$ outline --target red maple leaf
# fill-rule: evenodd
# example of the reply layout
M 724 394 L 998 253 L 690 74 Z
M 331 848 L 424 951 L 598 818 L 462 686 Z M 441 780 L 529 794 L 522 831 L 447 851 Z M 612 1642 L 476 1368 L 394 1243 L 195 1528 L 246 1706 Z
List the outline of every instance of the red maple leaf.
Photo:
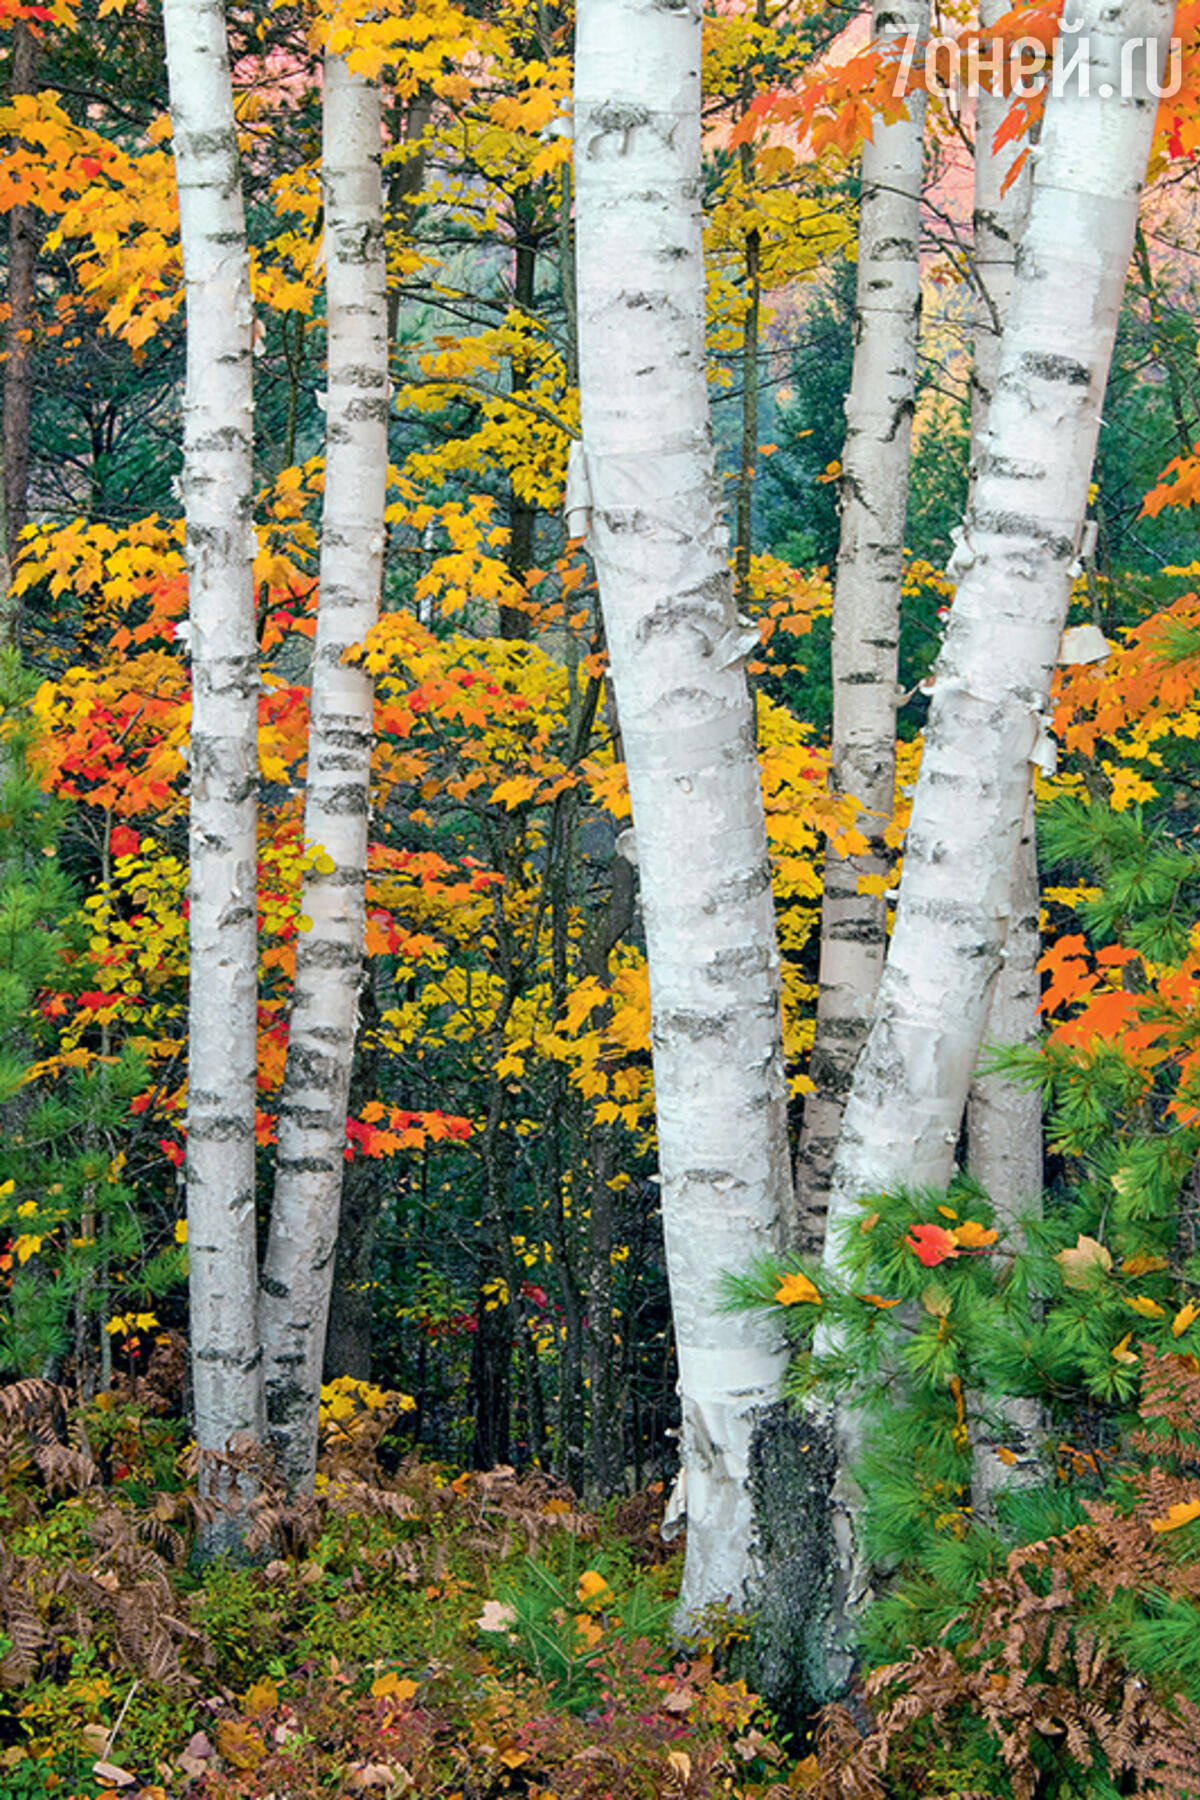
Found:
M 935 1224 L 917 1224 L 904 1239 L 905 1244 L 912 1249 L 920 1263 L 926 1267 L 934 1267 L 946 1260 L 958 1257 L 960 1251 L 951 1232 Z

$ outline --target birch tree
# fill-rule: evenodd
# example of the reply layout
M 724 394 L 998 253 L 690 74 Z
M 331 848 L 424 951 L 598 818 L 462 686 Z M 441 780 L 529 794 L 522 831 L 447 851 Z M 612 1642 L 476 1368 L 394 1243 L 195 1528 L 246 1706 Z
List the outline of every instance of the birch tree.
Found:
M 318 618 L 313 669 L 304 834 L 307 860 L 285 1076 L 280 1111 L 277 1175 L 261 1298 L 269 1438 L 289 1485 L 311 1486 L 315 1463 L 319 1391 L 343 1178 L 347 1104 L 362 977 L 370 762 L 373 737 L 373 682 L 361 665 L 345 659 L 377 620 L 383 548 L 388 406 L 386 277 L 382 214 L 380 96 L 378 86 L 351 73 L 344 57 L 329 54 L 324 73 L 323 165 L 328 343 L 325 479 Z
M 202 1457 L 219 1457 L 237 1434 L 262 1435 L 262 1380 L 257 1318 L 255 1213 L 257 648 L 253 589 L 251 295 L 224 13 L 220 0 L 165 0 L 164 15 L 186 296 L 187 340 L 183 469 L 192 679 L 190 770 L 188 1145 L 187 1170 L 192 1363 L 196 1433 Z
M 924 94 L 909 94 L 906 114 L 889 125 L 878 119 L 862 154 L 854 361 L 846 414 L 840 497 L 841 527 L 832 616 L 832 778 L 836 792 L 853 795 L 866 811 L 860 823 L 869 843 L 865 852 L 843 855 L 830 844 L 825 861 L 816 1035 L 809 1067 L 815 1087 L 806 1100 L 797 1174 L 797 1242 L 803 1250 L 820 1250 L 831 1168 L 845 1100 L 866 1032 L 886 949 L 886 902 L 881 891 L 859 891 L 864 878 L 879 885 L 890 864 L 883 837 L 894 803 L 899 625 L 906 507 L 920 308 L 920 213 L 923 165 Z M 929 0 L 877 0 L 872 27 L 881 47 L 926 38 Z
M 777 953 L 754 729 L 743 659 L 756 638 L 736 618 L 715 477 L 705 376 L 705 287 L 701 237 L 700 0 L 664 7 L 651 0 L 582 0 L 578 8 L 574 118 L 580 373 L 583 437 L 567 492 L 569 524 L 587 529 L 598 576 L 631 792 L 649 962 L 662 1206 L 682 1397 L 688 1545 L 680 1611 L 693 1616 L 710 1601 L 741 1598 L 750 1569 L 751 1507 L 745 1476 L 755 1416 L 777 1397 L 784 1356 L 757 1318 L 720 1309 L 719 1276 L 778 1244 L 790 1193 Z
M 858 1216 L 860 1197 L 902 1184 L 944 1187 L 950 1178 L 962 1114 L 1012 913 L 1012 869 L 1026 812 L 1032 764 L 1046 753 L 1049 692 L 1066 616 L 1107 375 L 1155 119 L 1145 88 L 1131 93 L 1122 55 L 1127 39 L 1148 36 L 1164 68 L 1173 9 L 1162 0 L 1087 0 L 1062 36 L 1058 56 L 1078 69 L 1048 100 L 1025 234 L 959 560 L 960 581 L 939 660 L 893 935 L 868 1040 L 856 1071 L 835 1164 L 825 1259 L 836 1264 L 839 1230 Z M 855 1564 L 852 1494 L 841 1488 L 835 1496 L 842 1566 L 830 1637 L 837 1642 L 855 1603 L 862 1572 Z
M 975 100 L 973 267 L 975 282 L 971 387 L 971 466 L 980 465 L 997 373 L 1002 333 L 1010 306 L 1018 251 L 1029 209 L 1032 167 L 1028 159 L 1013 169 L 1024 148 L 1019 140 L 995 148 L 1010 100 L 984 82 Z M 1039 1202 L 1044 1174 L 1041 1094 L 997 1073 L 977 1073 L 970 1086 L 967 1107 L 969 1169 L 990 1197 L 999 1217 L 1012 1226 L 1022 1212 Z M 1033 1042 L 1039 1034 L 1040 886 L 1038 872 L 1034 802 L 1031 793 L 1017 848 L 1012 880 L 1010 921 L 983 1036 L 988 1047 Z M 1037 1472 L 1032 1451 L 1041 1414 L 1035 1401 L 1008 1397 L 1000 1405 L 1006 1447 L 1018 1441 L 1032 1453 L 1018 1468 Z M 989 1443 L 976 1444 L 973 1498 L 977 1510 L 986 1514 L 994 1490 L 1013 1481 L 1013 1467 L 997 1457 Z M 1005 9 L 1005 0 L 982 0 L 978 22 L 986 41 Z
M 1009 106 L 1008 98 L 984 84 L 977 96 L 974 167 L 973 256 L 975 283 L 971 393 L 971 468 L 982 466 L 991 399 L 995 389 L 1002 333 L 1011 301 L 1017 256 L 1029 207 L 1031 166 L 1028 159 L 1010 180 L 1022 146 L 1018 140 L 996 150 L 995 140 Z M 972 1082 L 967 1112 L 971 1170 L 1008 1221 L 1038 1196 L 1042 1183 L 1041 1096 L 997 1075 L 981 1075 Z M 990 1044 L 1029 1042 L 1038 1034 L 1039 889 L 1032 801 L 1018 843 L 1010 924 L 984 1035 Z M 982 0 L 979 25 L 986 36 L 1004 10 L 1004 0 Z M 959 550 L 950 562 L 954 572 Z

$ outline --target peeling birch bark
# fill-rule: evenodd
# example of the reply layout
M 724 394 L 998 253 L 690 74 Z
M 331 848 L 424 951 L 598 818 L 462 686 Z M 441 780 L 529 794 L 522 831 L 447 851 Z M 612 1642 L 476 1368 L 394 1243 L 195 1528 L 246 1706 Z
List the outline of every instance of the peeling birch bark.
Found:
M 343 1180 L 347 1106 L 364 952 L 365 883 L 374 684 L 361 665 L 344 661 L 378 617 L 383 548 L 388 408 L 386 281 L 381 178 L 381 115 L 379 87 L 351 74 L 342 56 L 326 57 L 323 96 L 323 182 L 327 265 L 328 389 L 319 609 L 314 654 L 304 835 L 309 861 L 302 889 L 301 914 L 312 923 L 298 934 L 296 972 L 280 1118 L 276 1183 L 260 1303 L 269 1439 L 290 1488 L 311 1488 L 315 1465 L 320 1384 Z
M 253 588 L 252 304 L 224 12 L 220 0 L 165 0 L 164 14 L 186 295 L 187 339 L 183 470 L 193 695 L 190 751 L 188 1152 L 187 1163 L 192 1371 L 197 1442 L 210 1470 L 202 1477 L 210 1493 L 229 1489 L 213 1460 L 240 1434 L 257 1441 L 262 1431 L 262 1375 L 257 1323 L 255 1219 L 257 648 Z M 213 1530 L 211 1548 L 238 1541 L 236 1518 Z
M 836 1264 L 839 1229 L 859 1217 L 859 1200 L 902 1183 L 944 1188 L 951 1174 L 961 1118 L 1012 913 L 1011 872 L 1028 802 L 1031 760 L 1044 753 L 1050 684 L 1065 621 L 1108 369 L 1153 131 L 1156 106 L 1143 92 L 1122 96 L 1122 48 L 1129 37 L 1149 36 L 1165 64 L 1173 8 L 1159 0 L 1082 0 L 1079 20 L 1062 36 L 1065 57 L 1079 50 L 1090 80 L 1064 83 L 1049 99 L 999 370 L 959 559 L 960 582 L 939 663 L 905 859 L 897 918 L 866 1047 L 856 1070 L 835 1166 L 825 1258 Z M 830 1630 L 831 1654 L 846 1654 L 846 1630 L 861 1591 L 852 1492 L 843 1479 L 834 1497 L 843 1590 Z M 843 1420 L 843 1465 L 852 1430 Z
M 567 508 L 574 531 L 589 521 L 631 790 L 651 979 L 653 1051 L 665 1235 L 681 1384 L 688 1543 L 680 1614 L 693 1618 L 710 1602 L 742 1599 L 751 1569 L 752 1509 L 747 1477 L 753 1421 L 778 1395 L 785 1355 L 759 1318 L 720 1310 L 721 1272 L 744 1267 L 758 1250 L 777 1249 L 790 1194 L 777 949 L 752 712 L 743 662 L 757 636 L 737 620 L 715 478 L 705 375 L 700 139 L 700 8 L 696 0 L 664 7 L 651 0 L 581 0 L 577 21 L 575 108 L 576 225 L 583 447 L 575 456 Z
M 807 1096 L 797 1167 L 796 1245 L 813 1253 L 821 1249 L 832 1164 L 854 1067 L 864 1042 L 886 950 L 886 902 L 883 895 L 859 892 L 859 878 L 886 876 L 892 861 L 882 836 L 894 806 L 899 627 L 905 523 L 920 308 L 920 223 L 925 95 L 912 93 L 907 116 L 889 125 L 878 123 L 862 154 L 855 343 L 840 491 L 841 529 L 832 613 L 832 776 L 835 792 L 853 795 L 866 811 L 859 823 L 870 843 L 863 854 L 843 856 L 829 844 L 825 860 L 817 1017 L 810 1070 L 815 1089 Z M 909 39 L 924 43 L 929 27 L 929 0 L 876 0 L 872 31 L 883 45 Z

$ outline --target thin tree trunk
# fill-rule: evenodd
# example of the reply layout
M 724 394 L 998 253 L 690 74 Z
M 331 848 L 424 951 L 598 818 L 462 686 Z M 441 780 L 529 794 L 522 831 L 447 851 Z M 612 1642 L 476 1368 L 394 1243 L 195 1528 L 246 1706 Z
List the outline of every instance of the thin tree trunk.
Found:
M 164 13 L 187 306 L 187 367 L 184 406 L 184 470 L 192 687 L 189 916 L 188 1204 L 192 1370 L 197 1439 L 202 1457 L 218 1457 L 238 1434 L 262 1437 L 262 1373 L 257 1321 L 255 1220 L 257 651 L 253 585 L 252 307 L 224 12 L 219 0 L 165 0 Z M 211 1548 L 238 1540 L 235 1518 L 213 1532 Z M 224 1491 L 213 1462 L 208 1491 Z
M 754 228 L 747 233 L 745 242 L 746 314 L 743 322 L 742 363 L 742 414 L 741 447 L 737 489 L 734 562 L 736 602 L 744 608 L 749 601 L 751 560 L 753 553 L 753 487 L 758 458 L 759 412 L 759 343 L 761 300 L 761 234 Z
M 845 856 L 826 848 L 817 1019 L 797 1171 L 796 1243 L 812 1252 L 821 1246 L 832 1164 L 851 1078 L 866 1035 L 886 949 L 886 901 L 881 893 L 859 891 L 864 877 L 879 882 L 891 866 L 883 835 L 894 805 L 899 625 L 909 461 L 920 308 L 920 210 L 923 162 L 924 97 L 910 94 L 907 117 L 887 126 L 878 121 L 863 151 L 854 358 L 842 462 L 840 542 L 833 605 L 832 669 L 833 685 L 832 774 L 835 791 L 854 796 L 866 811 L 859 824 L 869 842 L 864 853 Z M 877 0 L 873 29 L 882 44 L 928 33 L 929 0 Z
M 975 283 L 971 383 L 971 470 L 977 469 L 998 372 L 1002 336 L 1011 301 L 1019 247 L 1029 212 L 1033 163 L 1028 155 L 1014 179 L 1005 187 L 1017 158 L 1030 147 L 1018 140 L 996 149 L 995 140 L 1011 106 L 1011 98 L 983 83 L 976 97 L 972 260 Z M 980 0 L 979 28 L 985 42 L 1008 7 L 1007 0 Z
M 514 305 L 523 318 L 531 316 L 535 305 L 537 248 L 528 209 L 519 204 L 515 208 Z M 538 509 L 535 504 L 521 497 L 510 481 L 509 498 L 510 535 L 507 563 L 510 575 L 522 582 L 533 567 Z M 527 611 L 502 605 L 499 610 L 500 637 L 507 640 L 527 640 L 531 637 L 532 619 Z M 524 392 L 528 386 L 528 371 L 522 361 L 514 359 L 511 366 L 511 387 L 514 395 Z
M 14 565 L 19 554 L 19 538 L 28 520 L 29 451 L 35 367 L 33 335 L 36 321 L 35 289 L 38 236 L 35 209 L 21 205 L 12 207 L 9 218 L 8 318 L 3 401 L 4 476 L 8 555 Z M 36 88 L 37 41 L 28 22 L 15 22 L 12 27 L 12 70 L 10 96 L 33 94 Z
M 343 1176 L 347 1105 L 363 966 L 366 858 L 374 684 L 361 665 L 343 660 L 379 617 L 388 411 L 386 280 L 382 214 L 380 94 L 377 86 L 351 74 L 343 57 L 328 55 L 324 80 L 323 171 L 327 257 L 328 375 L 325 479 L 318 619 L 314 657 L 304 833 L 307 855 L 290 1032 L 280 1115 L 276 1184 L 260 1300 L 270 1438 L 289 1486 L 310 1487 L 315 1467 L 317 1413 Z
M 1082 0 L 1079 28 L 1062 33 L 1065 57 L 1079 49 L 1088 66 L 1089 92 L 1070 80 L 1048 99 L 1032 199 L 976 483 L 962 541 L 961 578 L 938 667 L 895 924 L 870 1035 L 856 1071 L 836 1160 L 825 1255 L 830 1267 L 839 1261 L 839 1230 L 859 1218 L 859 1198 L 904 1184 L 944 1188 L 951 1174 L 962 1115 L 1012 914 L 1012 870 L 1028 803 L 1031 761 L 1038 757 L 1083 523 L 1101 408 L 1154 124 L 1154 103 L 1120 94 L 1125 39 L 1146 34 L 1158 44 L 1164 66 L 1173 9 L 1162 0 L 1135 0 L 1114 12 L 1106 0 Z M 857 1556 L 854 1493 L 844 1479 L 833 1494 L 841 1560 L 828 1644 L 830 1657 L 846 1656 L 845 1634 L 867 1574 Z M 854 1441 L 843 1419 L 843 1473 Z
M 750 1440 L 756 1417 L 777 1395 L 785 1357 L 760 1319 L 722 1310 L 720 1276 L 779 1244 L 790 1195 L 778 971 L 770 877 L 745 657 L 753 641 L 737 622 L 717 494 L 705 376 L 705 293 L 700 221 L 700 8 L 663 8 L 651 0 L 583 0 L 578 12 L 575 100 L 576 221 L 583 448 L 573 456 L 568 523 L 590 528 L 631 789 L 650 971 L 661 1192 L 682 1400 L 689 1539 L 680 1613 L 693 1617 L 710 1602 L 742 1598 L 751 1568 Z
M 403 143 L 417 146 L 393 171 L 387 183 L 386 197 L 388 230 L 411 235 L 415 222 L 418 202 L 424 183 L 428 160 L 425 138 L 433 115 L 433 95 L 422 86 L 403 105 Z M 403 294 L 400 285 L 389 289 L 387 300 L 387 332 L 389 347 L 395 344 Z M 398 116 L 393 125 L 394 131 L 399 122 Z

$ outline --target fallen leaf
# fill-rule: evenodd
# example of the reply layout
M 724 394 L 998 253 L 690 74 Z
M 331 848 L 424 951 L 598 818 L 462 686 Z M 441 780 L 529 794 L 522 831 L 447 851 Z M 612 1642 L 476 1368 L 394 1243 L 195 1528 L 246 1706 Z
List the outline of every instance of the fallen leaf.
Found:
M 1157 1255 L 1144 1253 L 1125 1258 L 1121 1265 L 1121 1273 L 1133 1277 L 1139 1276 L 1147 1273 L 1163 1271 L 1169 1267 L 1167 1258 Z
M 1058 1253 L 1054 1259 L 1062 1270 L 1064 1284 L 1069 1287 L 1079 1289 L 1091 1286 L 1101 1274 L 1106 1274 L 1112 1270 L 1112 1256 L 1104 1245 L 1092 1237 L 1080 1234 L 1074 1247 L 1067 1248 Z
M 1150 1530 L 1157 1533 L 1171 1532 L 1178 1529 L 1200 1516 L 1200 1498 L 1189 1501 L 1179 1502 L 1171 1506 L 1164 1516 L 1150 1521 Z
M 246 1715 L 253 1718 L 275 1710 L 279 1703 L 279 1693 L 274 1683 L 269 1679 L 262 1679 L 251 1685 L 244 1698 L 243 1705 Z
M 1180 1337 L 1200 1314 L 1200 1305 L 1193 1301 L 1188 1301 L 1176 1314 L 1172 1322 L 1172 1333 L 1176 1338 Z
M 120 1767 L 105 1761 L 98 1761 L 93 1764 L 92 1773 L 98 1779 L 116 1788 L 122 1788 L 136 1784 L 137 1777 Z
M 902 1302 L 897 1298 L 888 1298 L 872 1293 L 865 1293 L 855 1297 L 880 1309 L 888 1309 L 898 1305 Z
M 950 1231 L 934 1224 L 918 1224 L 906 1235 L 904 1242 L 914 1253 L 921 1264 L 926 1267 L 934 1267 L 944 1261 L 958 1257 L 959 1251 L 954 1236 Z
M 239 1771 L 252 1771 L 266 1754 L 266 1746 L 253 1726 L 242 1720 L 226 1720 L 219 1721 L 216 1730 L 217 1746 L 222 1757 Z
M 484 1603 L 481 1613 L 476 1621 L 477 1626 L 480 1630 L 488 1632 L 506 1632 L 515 1624 L 517 1615 L 513 1606 L 494 1600 L 489 1600 Z
M 394 1671 L 389 1671 L 373 1680 L 370 1692 L 373 1698 L 390 1698 L 402 1703 L 414 1697 L 418 1691 L 418 1683 L 408 1678 L 402 1678 Z
M 1166 1309 L 1146 1295 L 1138 1295 L 1134 1297 L 1122 1297 L 1123 1303 L 1141 1316 L 1147 1318 L 1161 1318 L 1166 1316 Z
M 1123 1364 L 1130 1365 L 1137 1363 L 1138 1359 L 1137 1355 L 1129 1349 L 1132 1332 L 1126 1334 L 1112 1350 L 1111 1355 L 1113 1359 Z
M 577 1598 L 583 1604 L 593 1606 L 611 1601 L 612 1595 L 611 1589 L 605 1577 L 597 1571 L 588 1569 L 582 1574 L 577 1585 Z
M 988 1228 L 978 1221 L 968 1220 L 953 1230 L 954 1241 L 963 1249 L 984 1250 L 997 1242 L 999 1234 L 997 1230 Z
M 798 1304 L 822 1304 L 821 1295 L 809 1277 L 801 1272 L 795 1272 L 781 1277 L 775 1296 L 776 1303 L 783 1306 Z

